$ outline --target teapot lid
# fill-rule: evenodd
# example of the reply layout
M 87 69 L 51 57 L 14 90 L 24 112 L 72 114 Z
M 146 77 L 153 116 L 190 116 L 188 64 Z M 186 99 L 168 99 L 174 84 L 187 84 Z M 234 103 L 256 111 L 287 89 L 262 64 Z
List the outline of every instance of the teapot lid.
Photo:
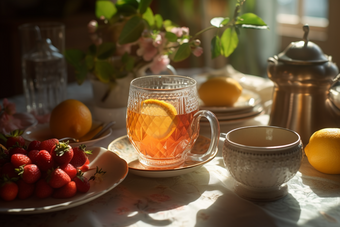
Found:
M 329 61 L 329 57 L 323 53 L 323 52 L 319 46 L 314 43 L 309 41 L 308 38 L 309 28 L 308 24 L 303 26 L 304 34 L 303 41 L 293 42 L 281 53 L 277 57 L 279 61 L 282 61 L 286 63 L 293 64 L 317 64 L 324 63 Z

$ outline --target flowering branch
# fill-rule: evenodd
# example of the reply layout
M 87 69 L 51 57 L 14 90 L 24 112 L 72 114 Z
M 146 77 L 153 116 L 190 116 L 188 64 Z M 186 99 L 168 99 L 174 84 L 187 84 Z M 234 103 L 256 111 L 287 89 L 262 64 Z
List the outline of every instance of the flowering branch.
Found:
M 80 85 L 86 78 L 89 71 L 99 80 L 105 83 L 115 84 L 116 80 L 124 77 L 131 73 L 137 74 L 137 71 L 141 68 L 146 67 L 156 74 L 165 70 L 171 59 L 176 62 L 184 60 L 192 54 L 199 57 L 203 52 L 200 41 L 197 37 L 208 30 L 217 29 L 217 33 L 211 41 L 211 54 L 213 59 L 221 55 L 226 57 L 230 56 L 238 45 L 238 36 L 240 28 L 253 29 L 266 29 L 268 28 L 261 18 L 251 13 L 246 13 L 239 16 L 241 7 L 246 0 L 239 0 L 236 6 L 232 19 L 221 17 L 213 18 L 210 22 L 212 26 L 206 28 L 192 36 L 189 33 L 189 28 L 185 27 L 180 27 L 168 20 L 163 20 L 162 16 L 158 14 L 154 14 L 149 6 L 152 0 L 129 1 L 125 0 L 121 0 L 115 4 L 108 0 L 98 0 L 96 3 L 96 15 L 104 24 L 104 26 L 99 26 L 97 21 L 91 21 L 88 25 L 88 29 L 93 45 L 91 45 L 86 53 L 79 50 L 67 50 L 65 53 L 66 60 L 75 68 L 77 81 Z M 103 31 L 111 33 L 112 42 L 104 42 L 100 34 Z

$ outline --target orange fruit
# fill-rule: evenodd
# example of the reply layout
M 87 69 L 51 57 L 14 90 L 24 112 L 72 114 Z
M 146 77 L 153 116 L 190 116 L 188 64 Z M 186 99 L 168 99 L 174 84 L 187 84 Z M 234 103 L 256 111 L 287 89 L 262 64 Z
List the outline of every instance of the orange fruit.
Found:
M 317 170 L 323 173 L 330 174 L 340 174 L 340 128 L 324 128 L 313 133 L 313 134 L 310 138 L 309 142 L 305 148 L 305 153 L 307 157 L 310 164 Z
M 242 88 L 240 84 L 235 79 L 228 77 L 221 76 L 217 77 L 213 77 L 202 83 L 198 90 L 199 97 L 203 102 L 205 106 L 233 106 L 240 96 L 242 92 Z
M 164 101 L 153 99 L 146 99 L 141 104 L 141 114 L 150 116 L 150 124 L 144 125 L 146 133 L 152 137 L 161 140 L 165 139 L 170 136 L 175 129 L 176 125 L 175 118 L 177 114 L 176 108 L 171 104 Z
M 51 113 L 50 122 L 49 126 L 52 133 L 56 138 L 71 137 L 78 139 L 85 135 L 90 131 L 92 124 L 92 116 L 90 111 L 86 105 L 81 102 L 73 99 L 69 99 L 64 101 L 59 104 L 53 109 Z

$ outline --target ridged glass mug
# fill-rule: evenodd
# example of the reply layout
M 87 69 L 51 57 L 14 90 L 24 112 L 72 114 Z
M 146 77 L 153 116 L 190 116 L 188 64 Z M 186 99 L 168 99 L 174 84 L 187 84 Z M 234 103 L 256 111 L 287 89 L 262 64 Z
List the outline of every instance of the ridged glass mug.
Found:
M 220 130 L 218 121 L 216 117 L 212 112 L 204 110 L 199 110 L 199 100 L 197 92 L 196 81 L 188 77 L 173 75 L 155 75 L 140 77 L 133 80 L 130 85 L 126 120 L 128 137 L 133 146 L 139 152 L 139 160 L 141 164 L 151 167 L 160 168 L 167 168 L 181 165 L 188 157 L 196 161 L 201 161 L 210 156 L 211 152 L 217 149 Z M 201 117 L 206 117 L 210 123 L 211 129 L 211 140 L 209 148 L 207 152 L 203 154 L 193 154 L 190 151 L 198 137 L 199 133 L 199 122 Z M 143 101 L 151 99 L 171 104 L 176 110 L 176 114 L 170 121 L 169 117 L 145 114 L 141 111 Z M 162 138 L 155 137 L 157 129 L 168 133 Z M 167 129 L 163 127 L 172 127 Z

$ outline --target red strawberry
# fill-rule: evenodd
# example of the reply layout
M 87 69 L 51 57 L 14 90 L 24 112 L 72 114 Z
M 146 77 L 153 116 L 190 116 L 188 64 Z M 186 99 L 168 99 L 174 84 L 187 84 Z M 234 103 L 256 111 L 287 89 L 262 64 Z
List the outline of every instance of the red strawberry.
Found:
M 17 181 L 18 189 L 18 193 L 17 197 L 20 199 L 25 199 L 33 195 L 35 188 L 35 184 L 29 184 L 24 181 L 21 179 L 19 179 L 18 183 Z
M 30 164 L 32 163 L 30 158 L 27 156 L 23 154 L 13 154 L 11 157 L 11 162 L 15 168 L 18 168 L 20 166 Z
M 49 177 L 49 182 L 48 180 L 49 185 L 53 188 L 60 188 L 65 185 L 71 181 L 71 179 L 67 173 L 61 169 L 59 168 L 55 168 L 51 173 Z
M 51 139 L 45 140 L 41 142 L 40 147 L 39 149 L 42 150 L 46 150 L 50 153 L 52 148 L 57 144 L 59 144 L 59 140 L 55 138 L 53 138 Z
M 10 149 L 9 147 L 8 153 L 9 151 L 9 156 L 12 156 L 14 154 L 25 154 L 26 156 L 27 152 L 23 147 L 17 146 L 16 145 L 12 147 Z
M 5 147 L 1 145 L 0 148 L 0 166 L 7 162 L 9 162 L 10 158 L 9 160 L 9 155 L 8 151 Z
M 18 193 L 18 185 L 12 181 L 10 180 L 5 180 L 5 182 L 1 185 L 0 190 L 0 196 L 2 199 L 6 201 L 10 201 L 15 199 Z
M 21 136 L 23 132 L 22 130 L 14 130 L 8 135 L 6 135 L 7 139 L 6 143 L 6 147 L 9 148 L 14 146 L 18 146 L 23 147 L 25 145 L 25 141 L 23 137 Z
M 41 141 L 33 140 L 35 141 L 31 141 L 28 146 L 27 150 L 28 152 L 32 150 L 40 150 L 40 147 Z
M 52 197 L 57 198 L 70 198 L 74 196 L 76 194 L 77 190 L 76 183 L 74 181 L 70 181 L 65 185 L 60 188 L 56 189 L 53 194 Z
M 64 142 L 60 142 L 60 143 L 55 145 L 51 150 L 51 155 L 56 162 L 61 165 L 67 164 L 68 163 L 72 160 L 73 156 L 73 150 L 71 146 Z
M 53 168 L 54 166 L 54 162 L 52 158 L 52 157 L 49 152 L 45 150 L 41 150 L 36 156 L 35 161 L 36 165 L 38 166 L 41 171 L 46 171 Z
M 60 168 L 66 172 L 72 180 L 77 174 L 77 170 L 72 164 L 68 163 L 68 164 L 61 166 Z
M 92 154 L 92 151 L 86 151 L 86 145 L 82 144 L 78 147 L 74 147 L 73 150 L 74 154 L 72 160 L 69 162 L 75 167 L 79 167 L 85 164 L 85 163 L 87 159 L 87 155 Z
M 24 181 L 29 184 L 30 184 L 34 183 L 40 179 L 41 175 L 41 173 L 37 165 L 33 164 L 27 164 L 29 165 L 21 166 L 15 170 L 19 173 L 17 174 L 22 177 L 23 181 Z
M 5 163 L 2 168 L 2 176 L 3 176 L 7 177 L 11 179 L 13 178 L 17 178 L 18 176 L 18 175 L 15 170 L 15 168 L 11 162 L 7 162 L 9 163 Z
M 76 183 L 77 191 L 83 193 L 84 193 L 88 192 L 90 188 L 90 184 L 88 179 L 84 176 L 83 175 L 84 173 L 80 171 L 76 174 L 78 175 L 72 180 Z
M 87 172 L 89 169 L 89 165 L 90 163 L 88 157 L 85 163 L 85 164 L 80 167 L 77 168 L 83 172 Z
M 45 179 L 41 178 L 40 181 L 39 179 L 35 185 L 35 193 L 34 191 L 35 196 L 42 199 L 42 198 L 46 198 L 52 195 L 52 194 L 54 190 L 46 181 Z
M 41 151 L 39 150 L 30 150 L 29 152 L 28 150 L 27 156 L 31 159 L 32 163 L 36 164 L 36 158 L 37 154 Z

